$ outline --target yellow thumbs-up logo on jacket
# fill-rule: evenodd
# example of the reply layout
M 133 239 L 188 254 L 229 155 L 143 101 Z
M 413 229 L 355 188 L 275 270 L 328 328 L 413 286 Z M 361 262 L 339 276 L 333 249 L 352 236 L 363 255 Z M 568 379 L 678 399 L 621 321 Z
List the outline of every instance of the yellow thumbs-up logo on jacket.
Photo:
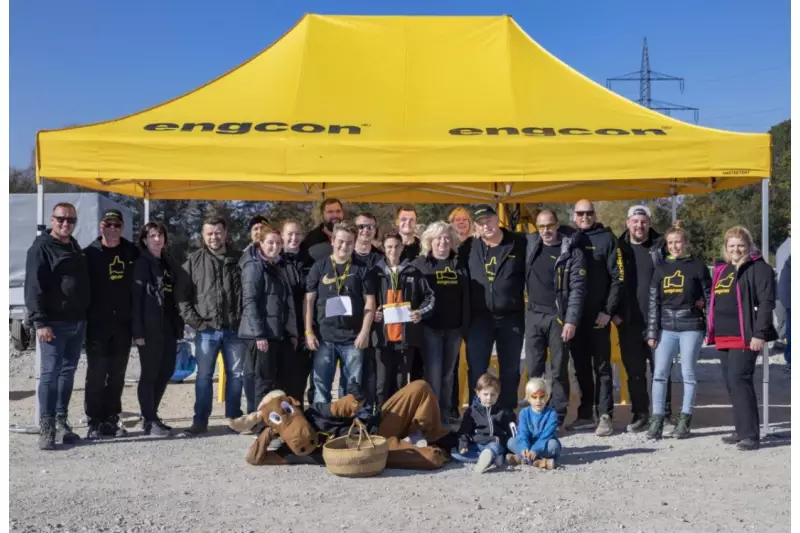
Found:
M 109 265 L 109 279 L 114 280 L 119 280 L 124 277 L 125 269 L 125 264 L 117 254 Z
M 679 293 L 683 291 L 684 283 L 684 276 L 680 270 L 676 270 L 674 274 L 670 276 L 665 277 L 663 281 L 663 288 L 665 294 L 672 294 Z

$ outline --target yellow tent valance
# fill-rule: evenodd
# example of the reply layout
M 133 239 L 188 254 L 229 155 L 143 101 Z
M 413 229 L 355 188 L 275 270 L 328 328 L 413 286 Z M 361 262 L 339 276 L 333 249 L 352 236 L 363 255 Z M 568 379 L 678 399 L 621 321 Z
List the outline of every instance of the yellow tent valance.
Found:
M 277 42 L 247 62 L 195 91 L 134 115 L 94 125 L 40 132 L 37 137 L 37 175 L 91 188 L 159 199 L 193 198 L 313 201 L 326 196 L 366 202 L 568 201 L 581 196 L 603 200 L 703 193 L 753 183 L 770 174 L 770 136 L 727 132 L 686 124 L 628 101 L 571 69 L 534 42 L 510 17 L 391 17 L 307 15 Z

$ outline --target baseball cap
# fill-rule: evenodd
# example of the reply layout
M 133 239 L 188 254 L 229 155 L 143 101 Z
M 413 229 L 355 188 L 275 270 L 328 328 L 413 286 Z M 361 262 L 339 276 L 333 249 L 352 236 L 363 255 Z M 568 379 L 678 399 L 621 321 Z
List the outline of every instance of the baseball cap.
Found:
M 643 205 L 635 205 L 630 207 L 628 211 L 627 218 L 630 218 L 634 216 L 641 215 L 646 216 L 650 219 L 652 217 L 651 210 L 647 206 Z
M 260 224 L 269 225 L 267 218 L 262 215 L 256 215 L 250 219 L 248 226 L 248 230 L 252 230 L 252 229 L 255 225 Z
M 477 221 L 479 219 L 483 217 L 497 215 L 496 211 L 491 205 L 485 204 L 481 204 L 476 207 L 473 213 L 473 219 Z
M 104 212 L 102 220 L 117 220 L 123 223 L 123 218 L 122 214 L 119 210 L 115 209 L 109 209 Z

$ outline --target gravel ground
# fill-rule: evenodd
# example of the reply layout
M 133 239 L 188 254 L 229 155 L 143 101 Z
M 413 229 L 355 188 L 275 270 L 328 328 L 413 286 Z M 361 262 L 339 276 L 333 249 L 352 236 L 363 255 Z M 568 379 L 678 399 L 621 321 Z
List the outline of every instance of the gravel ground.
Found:
M 223 405 L 215 403 L 210 434 L 201 438 L 160 440 L 143 436 L 138 424 L 127 439 L 83 443 L 54 452 L 39 452 L 35 436 L 10 434 L 10 530 L 29 532 L 256 532 L 357 531 L 548 532 L 790 531 L 790 381 L 779 354 L 771 359 L 771 422 L 781 437 L 765 441 L 760 452 L 744 453 L 722 444 L 719 437 L 732 430 L 732 415 L 714 351 L 707 352 L 699 365 L 697 406 L 690 440 L 649 443 L 644 436 L 624 433 L 629 409 L 618 405 L 615 414 L 618 433 L 603 440 L 590 433 L 564 436 L 563 468 L 547 472 L 525 467 L 498 470 L 479 477 L 457 464 L 429 473 L 386 471 L 379 477 L 358 480 L 337 478 L 316 466 L 251 467 L 243 459 L 252 437 L 230 434 L 223 425 Z M 10 419 L 12 423 L 27 423 L 34 415 L 33 353 L 10 353 Z M 194 395 L 192 381 L 168 387 L 160 413 L 175 428 L 190 425 Z M 77 431 L 85 436 L 82 405 L 85 362 L 81 359 L 70 414 Z M 135 383 L 126 384 L 122 406 L 133 413 L 138 412 Z M 137 377 L 140 363 L 133 351 L 127 375 Z M 761 365 L 755 374 L 760 395 Z M 674 398 L 679 406 L 680 385 L 676 385 Z

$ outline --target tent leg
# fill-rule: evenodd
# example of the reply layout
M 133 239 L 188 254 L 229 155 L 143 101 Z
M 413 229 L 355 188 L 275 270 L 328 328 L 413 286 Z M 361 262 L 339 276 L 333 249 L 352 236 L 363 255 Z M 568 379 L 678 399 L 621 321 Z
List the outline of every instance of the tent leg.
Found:
M 770 349 L 767 343 L 762 349 L 762 403 L 763 407 L 762 424 L 762 438 L 769 437 L 771 433 L 769 423 L 769 391 Z M 767 262 L 769 262 L 769 183 L 768 179 L 762 179 L 762 228 L 761 247 L 762 255 Z
M 145 225 L 149 223 L 150 219 L 150 199 L 146 196 L 144 199 L 144 223 Z
M 36 236 L 42 235 L 46 230 L 45 222 L 44 189 L 44 178 L 40 178 L 37 184 L 37 227 Z M 38 398 L 35 402 L 35 411 L 33 423 L 28 426 L 17 425 L 10 427 L 10 431 L 15 433 L 30 434 L 36 434 L 40 433 L 39 422 L 41 414 Z M 34 371 L 35 379 L 35 385 L 34 390 L 37 395 L 40 381 L 41 357 L 41 345 L 34 335 L 36 345 L 35 354 L 35 367 Z

